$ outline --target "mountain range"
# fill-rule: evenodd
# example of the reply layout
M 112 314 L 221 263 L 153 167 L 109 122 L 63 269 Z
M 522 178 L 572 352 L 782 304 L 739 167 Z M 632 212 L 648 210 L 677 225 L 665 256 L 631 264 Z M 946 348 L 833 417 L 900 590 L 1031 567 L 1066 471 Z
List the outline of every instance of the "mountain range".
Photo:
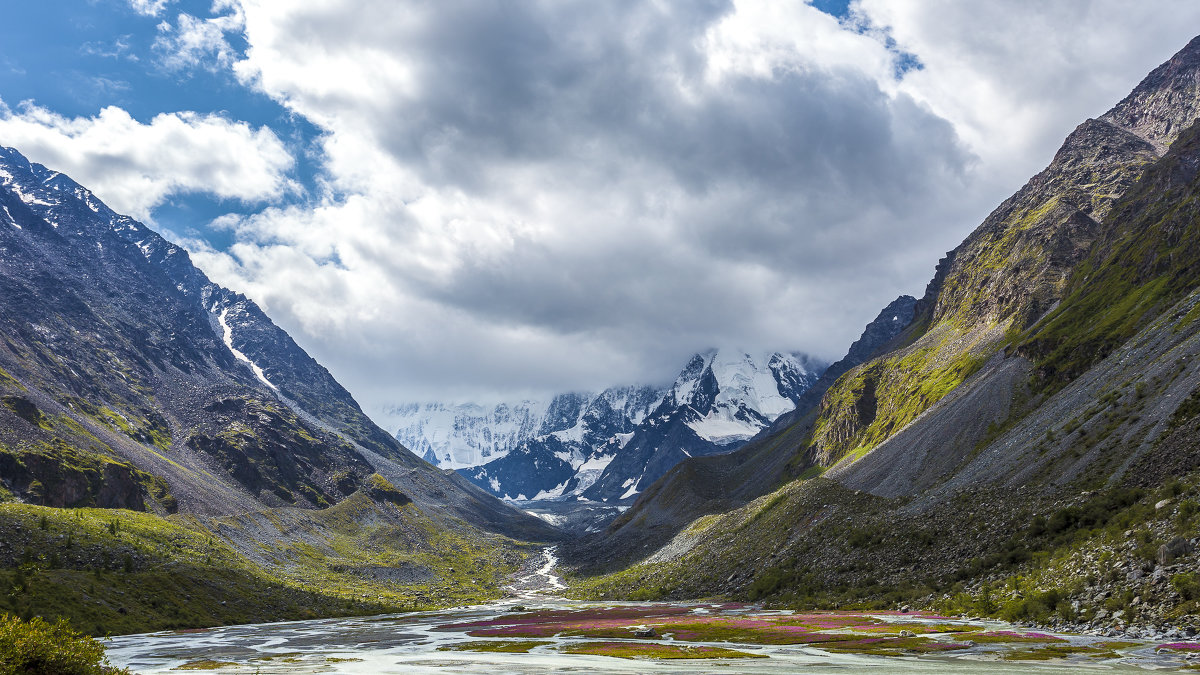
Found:
M 741 350 L 712 350 L 694 355 L 669 387 L 637 386 L 613 387 L 597 393 L 566 393 L 553 396 L 548 403 L 525 401 L 485 407 L 475 404 L 411 404 L 390 409 L 390 421 L 399 428 L 395 436 L 406 446 L 424 451 L 426 458 L 444 468 L 455 469 L 482 488 L 507 499 L 532 500 L 569 498 L 613 502 L 630 499 L 682 458 L 732 450 L 795 406 L 795 402 L 817 379 L 826 365 L 802 353 L 751 354 Z

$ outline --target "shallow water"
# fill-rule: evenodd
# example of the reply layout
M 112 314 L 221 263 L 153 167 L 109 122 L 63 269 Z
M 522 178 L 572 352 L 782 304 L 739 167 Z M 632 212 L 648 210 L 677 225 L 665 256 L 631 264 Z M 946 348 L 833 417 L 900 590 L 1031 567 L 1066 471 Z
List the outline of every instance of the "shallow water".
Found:
M 736 645 L 737 650 L 769 656 L 765 659 L 658 661 L 554 653 L 554 646 L 581 638 L 548 639 L 554 644 L 521 654 L 454 652 L 437 651 L 438 647 L 479 640 L 458 632 L 434 631 L 440 625 L 495 617 L 511 607 L 511 603 L 410 615 L 233 626 L 192 633 L 158 633 L 114 638 L 108 654 L 113 663 L 143 674 L 167 673 L 180 666 L 201 661 L 228 662 L 236 665 L 221 667 L 218 672 L 261 673 L 486 673 L 497 674 L 570 673 L 611 673 L 616 674 L 706 672 L 760 674 L 806 673 L 970 673 L 1077 672 L 1083 667 L 1146 672 L 1132 665 L 1106 664 L 1006 662 L 963 656 L 882 657 L 826 653 L 814 648 L 791 646 Z M 548 602 L 537 607 L 577 607 L 580 603 Z
M 111 663 L 145 674 L 176 672 L 181 665 L 214 667 L 220 673 L 343 673 L 348 675 L 394 673 L 478 674 L 607 673 L 615 674 L 700 672 L 739 674 L 830 673 L 975 673 L 980 674 L 1078 672 L 1082 669 L 1145 672 L 1144 668 L 1177 667 L 1184 662 L 1177 657 L 1155 656 L 1152 644 L 1122 651 L 1123 661 L 1003 662 L 995 645 L 949 654 L 897 657 L 833 654 L 801 645 L 766 645 L 715 643 L 689 643 L 728 647 L 769 658 L 747 659 L 666 660 L 629 659 L 559 653 L 556 648 L 588 640 L 577 637 L 538 638 L 551 644 L 534 648 L 528 653 L 480 653 L 437 649 L 490 638 L 468 637 L 466 628 L 445 630 L 445 625 L 492 619 L 511 612 L 517 604 L 532 610 L 610 607 L 679 607 L 668 603 L 580 603 L 544 595 L 563 586 L 554 573 L 553 549 L 548 549 L 542 563 L 535 563 L 513 583 L 514 598 L 501 603 L 414 614 L 232 626 L 192 632 L 167 632 L 115 637 L 108 650 Z M 762 611 L 743 607 L 687 604 L 696 613 L 743 615 Z M 654 641 L 671 645 L 669 638 Z

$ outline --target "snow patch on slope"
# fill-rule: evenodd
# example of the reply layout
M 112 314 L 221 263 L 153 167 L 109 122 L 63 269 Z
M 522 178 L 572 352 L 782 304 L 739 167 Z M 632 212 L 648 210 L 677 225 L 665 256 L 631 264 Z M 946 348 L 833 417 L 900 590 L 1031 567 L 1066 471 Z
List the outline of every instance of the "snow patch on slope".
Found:
M 761 430 L 762 426 L 748 421 L 734 418 L 728 409 L 720 409 L 697 421 L 691 422 L 688 425 L 697 435 L 706 440 L 722 445 L 751 438 Z
M 561 497 L 563 494 L 567 485 L 567 482 L 563 482 L 554 488 L 549 490 L 543 490 L 533 497 L 533 501 L 536 501 Z
M 223 330 L 223 340 L 226 346 L 237 359 L 247 364 L 259 379 L 274 391 L 279 389 L 267 379 L 264 370 L 251 360 L 243 353 L 234 347 L 232 341 L 232 330 L 225 319 L 229 310 L 225 308 L 218 317 L 218 322 Z

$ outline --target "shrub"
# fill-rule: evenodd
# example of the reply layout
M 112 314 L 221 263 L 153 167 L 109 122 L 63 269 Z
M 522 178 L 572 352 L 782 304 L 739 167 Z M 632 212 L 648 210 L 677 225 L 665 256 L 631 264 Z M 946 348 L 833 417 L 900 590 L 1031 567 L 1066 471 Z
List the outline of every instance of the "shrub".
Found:
M 107 673 L 129 673 L 126 669 L 119 670 L 109 667 L 104 656 L 104 646 L 99 642 L 72 629 L 64 618 L 50 625 L 38 616 L 26 622 L 4 613 L 0 618 L 0 675 L 101 675 Z
M 1186 600 L 1193 600 L 1200 599 L 1200 579 L 1197 574 L 1188 572 L 1173 575 L 1170 580 L 1171 584 L 1180 595 Z

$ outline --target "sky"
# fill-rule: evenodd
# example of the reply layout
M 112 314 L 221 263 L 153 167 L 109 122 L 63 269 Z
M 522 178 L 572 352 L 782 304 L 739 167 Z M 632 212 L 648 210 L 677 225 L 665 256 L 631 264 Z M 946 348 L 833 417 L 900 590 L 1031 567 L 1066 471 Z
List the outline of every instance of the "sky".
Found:
M 921 295 L 937 261 L 1049 160 L 1071 128 L 1110 107 L 1200 30 L 1200 4 L 1190 0 L 1012 0 L 984 3 L 955 0 L 496 0 L 63 0 L 6 3 L 0 29 L 0 142 L 76 179 L 108 203 L 183 245 L 211 279 L 251 297 L 351 391 L 370 414 L 409 401 L 492 401 L 613 385 L 668 382 L 695 352 L 712 347 L 798 351 L 836 360 L 882 307 L 901 294 Z

